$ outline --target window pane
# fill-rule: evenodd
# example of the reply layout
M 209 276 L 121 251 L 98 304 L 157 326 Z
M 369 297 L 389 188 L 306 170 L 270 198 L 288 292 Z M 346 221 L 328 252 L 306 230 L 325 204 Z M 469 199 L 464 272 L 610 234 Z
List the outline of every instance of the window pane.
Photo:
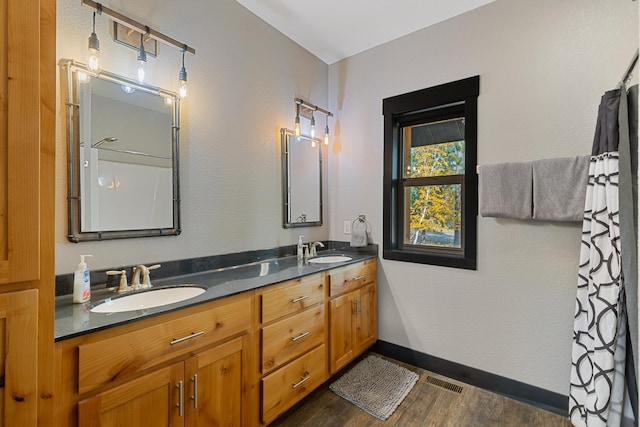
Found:
M 408 203 L 405 208 L 405 244 L 432 247 L 462 249 L 461 224 L 461 195 L 462 187 L 460 183 L 451 185 L 437 185 L 415 186 L 405 188 L 405 201 Z
M 410 178 L 455 175 L 464 174 L 465 145 L 464 140 L 464 118 L 455 119 L 403 127 L 402 133 L 404 148 L 404 178 Z

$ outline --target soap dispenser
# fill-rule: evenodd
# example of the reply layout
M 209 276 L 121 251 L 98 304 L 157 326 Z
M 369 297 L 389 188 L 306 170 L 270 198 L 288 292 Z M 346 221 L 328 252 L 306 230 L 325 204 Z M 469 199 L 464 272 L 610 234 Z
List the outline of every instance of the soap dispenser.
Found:
M 298 240 L 297 247 L 297 258 L 298 260 L 302 260 L 304 256 L 303 253 L 303 237 L 304 236 L 300 235 Z
M 85 257 L 90 257 L 93 255 L 80 255 L 80 262 L 77 266 L 77 269 L 74 273 L 73 303 L 83 303 L 89 301 L 91 296 L 90 283 L 90 272 L 85 261 Z

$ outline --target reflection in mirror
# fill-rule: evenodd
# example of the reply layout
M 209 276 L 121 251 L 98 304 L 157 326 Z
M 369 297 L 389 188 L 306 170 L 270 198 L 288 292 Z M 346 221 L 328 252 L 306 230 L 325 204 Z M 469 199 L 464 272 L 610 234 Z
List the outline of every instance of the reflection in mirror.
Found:
M 180 234 L 178 158 L 179 100 L 175 93 L 140 83 L 102 70 L 92 74 L 85 65 L 66 59 L 62 64 L 67 70 L 68 142 L 69 240 L 74 242 L 134 237 L 144 237 Z
M 303 135 L 298 137 L 290 130 L 281 128 L 281 137 L 283 176 L 283 226 L 287 228 L 298 227 L 322 226 L 322 145 L 319 139 Z

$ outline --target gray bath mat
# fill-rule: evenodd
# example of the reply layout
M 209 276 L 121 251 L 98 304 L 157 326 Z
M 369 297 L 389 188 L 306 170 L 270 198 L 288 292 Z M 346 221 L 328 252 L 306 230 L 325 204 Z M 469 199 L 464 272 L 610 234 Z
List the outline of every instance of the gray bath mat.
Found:
M 391 415 L 409 393 L 419 378 L 418 374 L 396 364 L 375 356 L 368 356 L 333 383 L 328 387 L 334 392 L 378 419 L 385 420 Z

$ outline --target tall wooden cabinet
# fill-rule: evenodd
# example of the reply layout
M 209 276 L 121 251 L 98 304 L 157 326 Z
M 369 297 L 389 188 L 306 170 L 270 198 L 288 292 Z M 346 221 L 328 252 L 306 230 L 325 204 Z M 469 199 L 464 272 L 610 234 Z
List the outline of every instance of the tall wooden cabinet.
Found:
M 0 341 L 0 367 L 5 385 L 2 394 L 0 425 L 22 426 L 49 425 L 52 407 L 53 381 L 54 243 L 55 115 L 55 0 L 7 0 L 0 2 L 0 316 L 3 320 Z

